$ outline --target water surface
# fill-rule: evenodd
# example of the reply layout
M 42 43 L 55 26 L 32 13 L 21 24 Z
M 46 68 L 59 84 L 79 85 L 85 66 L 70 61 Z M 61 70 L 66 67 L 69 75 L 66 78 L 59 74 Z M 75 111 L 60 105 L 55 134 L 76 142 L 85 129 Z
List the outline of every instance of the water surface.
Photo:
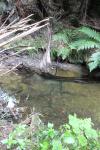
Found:
M 100 125 L 100 83 L 92 82 L 94 83 L 81 83 L 69 82 L 61 80 L 55 80 L 45 79 L 35 74 L 33 75 L 20 75 L 13 73 L 12 73 L 8 75 L 0 78 L 0 85 L 3 90 L 9 92 L 9 95 L 14 95 L 19 103 L 21 107 L 22 106 L 28 107 L 27 111 L 25 112 L 24 117 L 31 111 L 34 106 L 35 110 L 35 111 L 40 113 L 43 115 L 42 119 L 46 122 L 53 122 L 56 126 L 61 124 L 62 123 L 66 122 L 67 119 L 69 114 L 73 114 L 75 113 L 80 117 L 91 117 L 96 126 L 99 127 Z

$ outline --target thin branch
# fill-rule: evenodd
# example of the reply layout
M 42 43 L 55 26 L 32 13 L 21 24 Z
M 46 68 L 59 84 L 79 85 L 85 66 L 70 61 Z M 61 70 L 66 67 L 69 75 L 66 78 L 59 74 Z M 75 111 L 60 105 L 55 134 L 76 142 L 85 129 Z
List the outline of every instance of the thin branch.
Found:
M 15 70 L 21 63 L 18 64 L 11 69 L 7 71 L 4 73 L 0 74 L 0 78 L 1 77 Z
M 4 22 L 0 28 L 0 29 L 5 25 L 8 20 L 14 13 L 14 8 L 10 13 L 9 15 Z
M 85 10 L 83 20 L 85 22 L 86 21 L 87 13 L 88 6 L 89 0 L 85 0 L 85 8 L 84 12 Z
M 16 40 L 24 37 L 42 28 L 48 25 L 48 23 L 39 27 L 33 28 L 35 27 L 33 27 L 27 31 L 26 31 L 21 34 L 17 35 L 14 37 L 13 37 L 6 41 L 1 43 L 0 46 L 1 47 L 2 47 L 12 42 L 16 41 Z
M 4 58 L 0 59 L 0 62 L 6 59 L 10 59 L 9 58 L 19 54 L 25 51 L 32 49 L 32 47 L 27 47 L 27 49 L 23 49 L 11 55 L 3 57 Z
M 0 51 L 0 54 L 6 51 L 11 50 L 17 48 L 28 48 L 28 46 L 24 45 L 18 45 L 20 46 L 16 46 L 4 49 Z M 31 47 L 30 46 L 30 48 L 31 48 Z

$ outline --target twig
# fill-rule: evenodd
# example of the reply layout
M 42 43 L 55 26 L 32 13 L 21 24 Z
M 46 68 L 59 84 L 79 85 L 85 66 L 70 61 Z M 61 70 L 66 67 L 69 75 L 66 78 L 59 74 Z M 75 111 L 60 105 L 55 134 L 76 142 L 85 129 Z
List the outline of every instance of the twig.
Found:
M 10 13 L 9 15 L 0 28 L 1 29 L 5 24 L 8 20 L 14 13 L 14 8 Z
M 21 46 L 17 46 L 4 49 L 0 51 L 0 54 L 6 51 L 11 50 L 17 48 L 26 48 L 24 47 L 28 48 L 28 46 L 24 45 L 19 45 Z
M 87 0 L 85 0 L 85 8 L 84 12 L 85 10 L 83 19 L 84 23 L 86 21 L 87 13 L 88 5 L 89 1 Z
M 13 33 L 14 33 L 18 30 L 15 29 L 11 31 L 3 34 L 1 35 L 0 36 L 0 40 L 9 36 Z
M 42 28 L 48 25 L 48 23 L 46 23 L 46 24 L 39 27 L 34 27 L 34 26 L 30 29 L 29 30 L 24 32 L 20 34 L 15 36 L 16 37 L 13 37 L 6 41 L 1 43 L 0 46 L 1 47 L 2 47 L 12 42 L 16 41 L 16 40 L 24 37 Z
M 0 62 L 11 57 L 19 54 L 23 52 L 32 48 L 33 47 L 27 47 L 27 49 L 23 49 L 11 55 L 5 57 L 1 59 L 0 58 Z
M 15 66 L 11 69 L 7 71 L 4 73 L 0 74 L 0 78 L 1 77 L 15 70 L 21 63 Z
M 11 29 L 14 28 L 16 25 L 19 28 L 22 23 L 22 25 L 26 25 L 24 23 L 28 23 L 31 19 L 29 17 L 33 15 L 29 15 L 29 16 L 23 19 L 20 20 L 19 22 L 16 22 L 18 19 L 16 19 L 7 26 L 4 26 L 4 27 L 2 26 L 2 28 L 0 28 L 1 30 L 0 30 L 0 33 L 2 33 L 7 31 L 7 29 Z M 16 23 L 15 22 L 16 22 Z

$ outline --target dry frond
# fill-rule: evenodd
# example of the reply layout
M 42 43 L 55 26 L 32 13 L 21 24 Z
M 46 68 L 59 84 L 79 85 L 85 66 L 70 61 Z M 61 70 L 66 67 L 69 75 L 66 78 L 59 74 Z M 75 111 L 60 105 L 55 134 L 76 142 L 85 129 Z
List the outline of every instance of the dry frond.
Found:
M 24 36 L 28 36 L 30 34 L 34 34 L 34 32 L 44 27 L 48 26 L 49 22 L 49 18 L 47 18 L 38 22 L 29 24 L 30 20 L 31 21 L 30 17 L 33 15 L 29 15 L 29 16 L 25 18 L 18 21 L 17 20 L 17 19 L 13 21 L 13 22 L 8 25 L 4 25 L 7 23 L 5 21 L 0 28 L 0 55 L 2 56 L 2 53 L 6 51 L 7 50 L 11 50 L 13 49 L 5 46 L 8 44 L 12 44 L 10 43 L 15 42 L 20 39 L 26 37 Z M 27 46 L 22 47 L 25 48 L 20 50 L 21 51 L 16 52 L 12 55 L 7 56 L 1 57 L 0 62 L 1 62 L 9 58 L 11 58 L 11 57 L 23 52 L 24 51 L 30 49 L 30 48 L 31 47 Z M 0 73 L 0 76 L 6 75 L 6 74 L 10 73 L 10 72 L 15 70 L 20 64 L 16 64 L 18 65 L 12 67 L 12 68 L 7 70 L 3 72 L 2 68 L 1 71 L 4 73 Z M 14 49 L 14 46 L 13 47 Z
M 8 25 L 6 27 L 5 25 L 1 26 L 0 31 L 0 48 L 1 48 L 6 45 L 17 40 L 22 38 L 32 33 L 33 33 L 38 30 L 42 28 L 47 26 L 49 23 L 48 24 L 49 18 L 43 20 L 36 23 L 30 24 L 28 24 L 30 20 L 31 21 L 30 17 L 33 15 L 31 15 L 27 17 L 23 19 L 22 19 L 19 21 L 15 23 L 15 21 L 14 21 Z

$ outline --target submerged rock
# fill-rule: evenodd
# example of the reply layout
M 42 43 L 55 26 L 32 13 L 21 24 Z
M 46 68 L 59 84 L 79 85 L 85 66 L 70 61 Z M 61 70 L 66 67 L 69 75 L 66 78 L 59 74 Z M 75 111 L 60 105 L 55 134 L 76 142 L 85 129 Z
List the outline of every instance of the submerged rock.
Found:
M 1 89 L 0 90 L 0 119 L 4 119 L 8 121 L 18 120 L 20 120 L 18 119 L 22 117 L 21 112 L 20 113 L 17 105 L 16 98 L 13 96 L 11 96 L 6 92 Z

